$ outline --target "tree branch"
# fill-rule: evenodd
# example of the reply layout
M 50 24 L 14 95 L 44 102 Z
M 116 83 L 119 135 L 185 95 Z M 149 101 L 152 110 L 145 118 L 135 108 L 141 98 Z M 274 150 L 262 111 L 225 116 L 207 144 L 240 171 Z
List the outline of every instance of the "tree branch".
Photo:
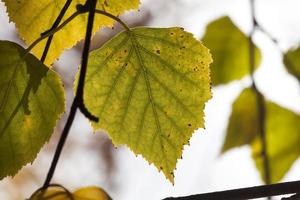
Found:
M 288 182 L 268 185 L 259 186 L 229 190 L 217 192 L 199 194 L 182 197 L 172 197 L 166 198 L 163 200 L 241 200 L 250 199 L 261 198 L 271 196 L 275 196 L 294 193 L 299 192 L 300 188 L 300 181 L 296 181 L 292 182 Z
M 251 13 L 251 17 L 253 26 L 249 37 L 249 62 L 250 74 L 252 81 L 252 87 L 256 95 L 257 109 L 258 127 L 260 135 L 262 146 L 261 156 L 263 157 L 263 168 L 264 173 L 263 177 L 266 184 L 270 184 L 271 182 L 271 175 L 268 156 L 267 147 L 267 142 L 265 126 L 266 110 L 264 97 L 260 92 L 257 87 L 256 84 L 254 77 L 255 64 L 256 60 L 255 53 L 255 49 L 253 41 L 253 35 L 258 24 L 257 23 L 255 15 L 255 0 L 250 0 Z
M 89 12 L 86 32 L 85 41 L 82 57 L 82 64 L 80 72 L 78 85 L 75 98 L 74 98 L 68 118 L 64 128 L 60 139 L 55 152 L 52 162 L 45 181 L 43 187 L 44 188 L 48 188 L 56 168 L 58 161 L 66 140 L 72 124 L 74 120 L 76 113 L 78 107 L 85 115 L 85 116 L 90 117 L 92 117 L 88 115 L 90 114 L 84 106 L 83 101 L 83 96 L 84 82 L 86 71 L 88 60 L 88 55 L 90 44 L 92 30 L 93 26 L 95 11 L 97 0 L 87 0 L 86 4 L 84 5 L 88 6 L 88 10 Z M 98 120 L 97 118 L 94 120 Z
M 78 106 L 80 110 L 85 116 L 91 120 L 98 122 L 98 118 L 90 113 L 86 107 L 85 107 L 83 99 L 84 95 L 84 85 L 88 60 L 89 51 L 93 26 L 94 19 L 96 7 L 97 0 L 87 0 L 86 4 L 83 6 L 88 8 L 89 12 L 87 27 L 82 56 L 82 60 L 81 65 L 79 78 L 77 90 L 75 99 L 77 99 Z
M 67 0 L 59 14 L 51 28 L 51 29 L 41 34 L 42 35 L 46 33 L 47 32 L 52 31 L 57 28 L 66 12 L 70 5 L 72 1 L 73 0 Z M 49 49 L 53 38 L 53 35 L 50 35 L 47 40 L 43 53 L 41 57 L 41 61 L 44 62 L 45 60 Z

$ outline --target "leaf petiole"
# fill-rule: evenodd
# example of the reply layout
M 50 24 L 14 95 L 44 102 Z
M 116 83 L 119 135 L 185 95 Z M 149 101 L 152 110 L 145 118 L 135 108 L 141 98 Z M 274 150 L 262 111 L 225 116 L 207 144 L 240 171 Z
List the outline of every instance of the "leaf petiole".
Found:
M 130 29 L 125 22 L 124 22 L 119 18 L 109 13 L 102 10 L 97 10 L 96 8 L 95 13 L 103 15 L 115 20 L 116 21 L 121 24 L 124 29 L 128 31 L 130 31 Z

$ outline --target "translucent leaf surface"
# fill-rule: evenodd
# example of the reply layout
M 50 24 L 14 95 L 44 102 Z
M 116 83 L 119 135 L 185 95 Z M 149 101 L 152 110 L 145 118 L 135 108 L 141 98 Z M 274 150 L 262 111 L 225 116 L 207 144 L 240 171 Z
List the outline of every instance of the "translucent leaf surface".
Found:
M 300 154 L 300 129 L 299 125 L 300 121 L 300 116 L 297 114 L 274 103 L 267 101 L 266 104 L 266 129 L 267 149 L 269 160 L 271 178 L 271 182 L 274 183 L 280 181 Z M 233 111 L 230 118 L 229 126 L 225 142 L 223 149 L 229 150 L 227 149 L 239 146 L 243 144 L 251 144 L 254 161 L 262 177 L 263 177 L 263 171 L 261 142 L 257 127 L 257 120 L 255 114 L 256 109 L 255 99 L 255 95 L 251 89 L 245 89 L 235 102 L 233 107 Z
M 109 196 L 102 188 L 93 186 L 85 187 L 79 189 L 72 193 L 68 191 L 61 187 L 50 186 L 46 191 L 40 191 L 33 195 L 30 199 L 31 200 L 112 200 Z
M 223 17 L 219 19 L 214 21 L 207 26 L 206 32 L 203 38 L 203 42 L 211 51 L 214 61 L 211 66 L 212 84 L 215 86 L 221 84 L 225 84 L 231 81 L 235 80 L 240 79 L 249 73 L 249 50 L 248 37 L 235 26 L 229 17 Z M 261 57 L 260 52 L 257 47 L 255 47 L 256 61 L 256 67 L 260 62 Z
M 300 82 L 300 48 L 296 48 L 298 49 L 288 51 L 284 56 L 284 62 L 285 66 L 290 74 L 294 75 Z
M 51 28 L 51 27 L 67 0 L 42 0 L 38 1 L 26 0 L 4 0 L 11 21 L 15 23 L 21 38 L 25 40 L 26 44 L 30 44 L 35 40 L 40 37 L 40 34 Z M 58 58 L 64 49 L 70 48 L 76 44 L 80 40 L 84 38 L 87 20 L 87 14 L 79 16 L 70 23 L 62 30 L 55 35 L 47 57 L 45 63 L 49 65 L 57 58 Z M 118 15 L 127 10 L 138 8 L 139 0 L 98 0 L 97 8 L 102 10 L 104 9 L 114 15 Z M 97 14 L 95 18 L 93 34 L 102 26 L 110 26 L 115 22 L 111 19 Z M 77 4 L 84 4 L 87 0 L 73 0 L 63 19 L 64 20 L 75 12 Z M 45 44 L 46 40 L 43 41 L 33 49 L 33 53 L 39 58 L 41 57 Z
M 26 50 L 14 43 L 6 41 L 0 41 L 0 132 L 0 179 L 8 175 L 13 175 L 24 165 L 33 161 L 43 145 L 48 141 L 52 133 L 58 119 L 64 110 L 65 99 L 62 83 L 59 77 L 54 71 L 50 70 L 31 54 L 24 55 Z
M 130 31 L 122 32 L 104 45 L 101 49 L 91 52 L 87 72 L 84 98 L 87 108 L 100 118 L 99 123 L 93 123 L 94 129 L 102 129 L 107 130 L 115 145 L 126 144 L 135 154 L 142 154 L 145 159 L 161 170 L 169 180 L 173 182 L 173 173 L 177 160 L 181 157 L 183 146 L 187 144 L 194 130 L 200 127 L 204 127 L 203 113 L 204 105 L 211 97 L 210 87 L 209 66 L 212 60 L 208 50 L 190 34 L 179 28 L 137 28 Z

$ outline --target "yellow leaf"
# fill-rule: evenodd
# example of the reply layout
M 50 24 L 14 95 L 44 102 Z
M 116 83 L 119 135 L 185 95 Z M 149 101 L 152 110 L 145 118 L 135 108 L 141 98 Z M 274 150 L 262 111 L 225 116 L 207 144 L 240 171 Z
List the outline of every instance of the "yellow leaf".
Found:
M 90 186 L 91 187 L 87 187 L 81 188 L 74 192 L 73 195 L 75 199 L 76 200 L 111 200 L 111 198 L 102 188 Z
M 111 198 L 102 188 L 93 186 L 85 187 L 79 189 L 72 193 L 71 193 L 65 189 L 61 186 L 51 186 L 46 189 L 48 190 L 41 190 L 35 193 L 30 199 L 31 200 L 111 200 Z
M 192 34 L 186 32 L 179 28 L 137 28 L 129 31 L 124 31 L 105 44 L 102 48 L 91 52 L 87 70 L 84 101 L 88 109 L 100 119 L 99 123 L 92 123 L 94 129 L 104 129 L 108 132 L 115 145 L 126 144 L 135 154 L 141 154 L 149 162 L 154 164 L 172 183 L 174 176 L 173 172 L 176 166 L 177 159 L 181 158 L 183 146 L 187 144 L 195 129 L 204 127 L 203 113 L 204 105 L 211 97 L 210 87 L 209 66 L 212 60 L 207 48 L 194 38 Z
M 67 0 L 41 0 L 37 1 L 27 0 L 4 0 L 11 21 L 15 23 L 20 36 L 28 45 L 40 37 L 40 34 L 50 29 L 66 1 Z M 84 14 L 77 17 L 60 31 L 55 34 L 46 59 L 45 64 L 48 65 L 52 64 L 61 54 L 64 50 L 72 47 L 80 40 L 84 38 L 87 20 L 87 14 Z M 139 8 L 139 0 L 98 0 L 97 9 L 103 10 L 104 9 L 108 12 L 114 15 L 118 15 L 127 10 Z M 95 15 L 93 34 L 102 26 L 110 26 L 115 22 L 111 19 L 102 15 Z M 73 0 L 62 21 L 63 21 L 73 14 L 76 10 L 76 4 L 84 4 L 87 0 Z M 41 42 L 32 50 L 33 54 L 40 58 L 42 54 L 46 41 L 46 39 Z
M 31 197 L 29 200 L 74 200 L 74 199 L 71 193 L 69 193 L 64 189 L 60 187 L 56 187 L 52 186 L 48 188 L 46 189 L 48 190 L 41 190 Z

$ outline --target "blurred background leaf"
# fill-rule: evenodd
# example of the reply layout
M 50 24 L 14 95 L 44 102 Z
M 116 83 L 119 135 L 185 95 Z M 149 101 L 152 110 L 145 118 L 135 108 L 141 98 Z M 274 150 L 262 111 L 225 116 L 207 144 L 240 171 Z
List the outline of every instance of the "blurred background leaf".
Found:
M 214 61 L 211 66 L 211 71 L 212 83 L 214 87 L 220 84 L 225 84 L 230 82 L 234 80 L 238 80 L 249 74 L 249 44 L 248 37 L 236 26 L 234 24 L 228 16 L 226 16 L 216 20 L 212 22 L 207 26 L 205 34 L 202 39 L 204 44 L 209 48 L 213 56 Z M 261 54 L 259 49 L 255 45 L 256 66 L 258 66 L 260 62 L 261 58 Z

